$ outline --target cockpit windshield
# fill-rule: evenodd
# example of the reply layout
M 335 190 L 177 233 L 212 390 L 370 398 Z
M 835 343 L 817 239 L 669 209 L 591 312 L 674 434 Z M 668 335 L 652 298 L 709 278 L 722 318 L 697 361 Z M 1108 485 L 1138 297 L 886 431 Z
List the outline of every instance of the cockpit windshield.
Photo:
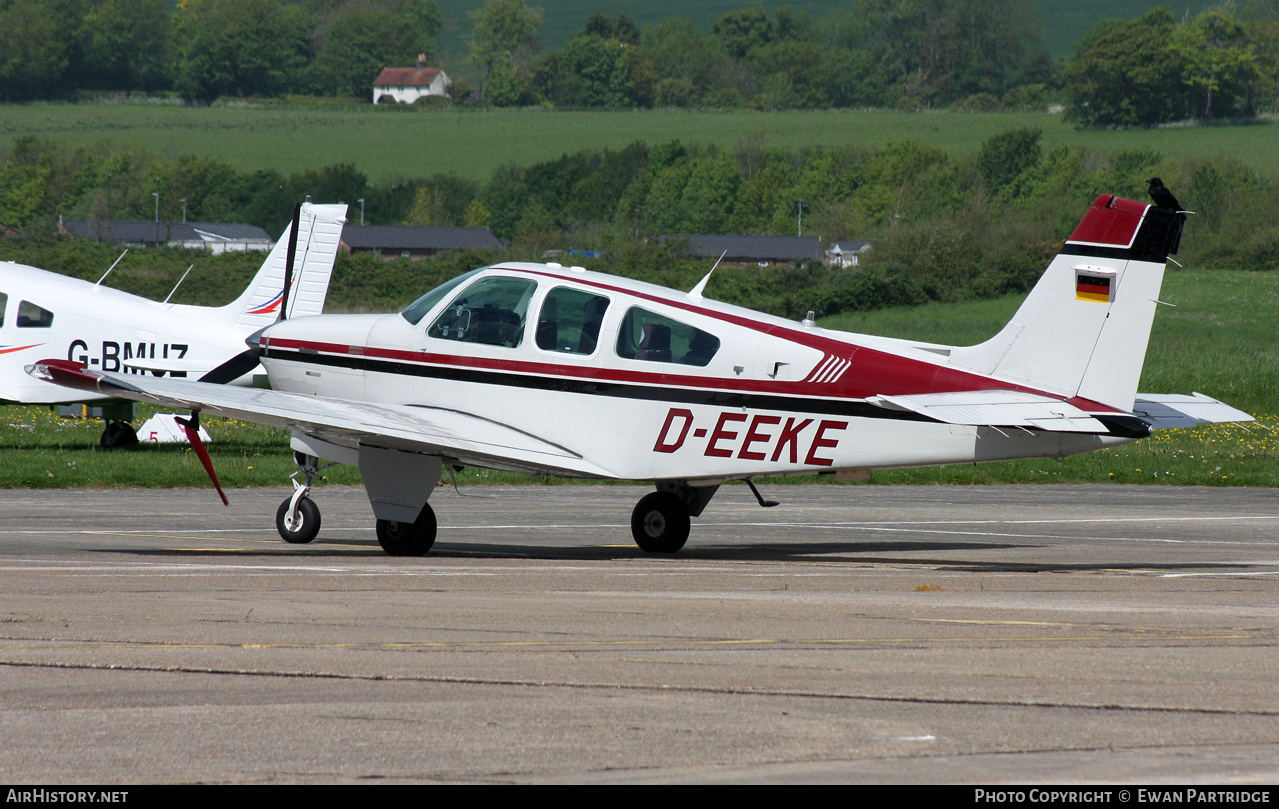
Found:
M 416 325 L 442 300 L 453 290 L 476 274 L 487 268 L 480 268 L 454 278 L 436 287 L 408 306 L 401 314 L 410 323 Z

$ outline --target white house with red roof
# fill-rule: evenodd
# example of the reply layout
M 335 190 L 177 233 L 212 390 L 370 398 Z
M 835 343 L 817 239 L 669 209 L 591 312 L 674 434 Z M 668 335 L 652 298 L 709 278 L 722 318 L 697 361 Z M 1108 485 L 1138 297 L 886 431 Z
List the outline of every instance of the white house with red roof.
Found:
M 411 104 L 426 96 L 447 96 L 447 88 L 452 82 L 441 69 L 427 67 L 425 54 L 419 54 L 416 67 L 410 68 L 384 68 L 373 84 L 373 103 L 402 103 Z

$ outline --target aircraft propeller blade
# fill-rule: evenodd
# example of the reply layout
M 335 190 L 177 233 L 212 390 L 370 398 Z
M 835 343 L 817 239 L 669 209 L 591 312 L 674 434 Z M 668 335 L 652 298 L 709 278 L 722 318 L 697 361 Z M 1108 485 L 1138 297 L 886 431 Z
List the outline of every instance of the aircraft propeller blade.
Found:
M 277 321 L 283 321 L 287 318 L 288 301 L 297 249 L 298 230 L 300 225 L 301 209 L 301 203 L 297 203 L 295 208 L 287 251 L 283 293 Z
M 199 381 L 214 384 L 226 384 L 242 376 L 251 372 L 258 366 L 259 360 L 258 349 L 251 347 L 227 360 L 201 377 Z
M 229 502 L 221 487 L 213 467 L 210 457 L 199 436 L 199 411 L 192 411 L 191 419 L 184 419 L 180 417 L 174 417 L 178 424 L 183 427 L 188 439 L 200 460 L 221 499 L 225 506 L 229 506 Z

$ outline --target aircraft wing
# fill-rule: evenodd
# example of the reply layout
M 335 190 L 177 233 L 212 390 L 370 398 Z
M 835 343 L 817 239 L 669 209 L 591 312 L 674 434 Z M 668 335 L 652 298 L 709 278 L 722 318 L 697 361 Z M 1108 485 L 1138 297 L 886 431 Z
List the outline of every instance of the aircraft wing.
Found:
M 529 433 L 489 419 L 446 408 L 406 405 L 385 405 L 259 389 L 219 385 L 190 380 L 115 374 L 87 369 L 82 364 L 63 360 L 44 360 L 26 369 L 32 376 L 61 385 L 134 401 L 140 401 L 291 429 L 328 442 L 352 448 L 365 445 L 438 455 L 464 465 L 524 472 L 611 477 L 607 471 L 585 460 L 579 453 Z
M 132 358 L 122 361 L 122 365 L 126 368 L 141 372 L 182 373 L 195 377 L 213 370 L 215 363 L 209 362 L 200 362 L 176 359 L 159 359 Z
M 944 423 L 973 426 L 1019 427 L 1049 431 L 1106 434 L 1110 429 L 1089 414 L 1062 400 L 1026 392 L 1009 390 L 982 390 L 908 395 L 876 396 L 866 399 L 869 403 L 885 408 L 917 413 Z
M 1246 422 L 1255 420 L 1253 416 L 1195 391 L 1192 395 L 1176 394 L 1152 394 L 1138 393 L 1133 412 L 1151 425 L 1155 429 L 1166 429 L 1190 427 L 1203 423 Z

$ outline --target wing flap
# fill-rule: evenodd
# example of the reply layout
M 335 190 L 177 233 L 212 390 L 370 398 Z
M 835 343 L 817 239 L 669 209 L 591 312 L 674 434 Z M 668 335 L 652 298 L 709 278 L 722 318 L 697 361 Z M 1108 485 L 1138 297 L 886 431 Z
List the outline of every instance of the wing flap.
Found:
M 58 384 L 129 400 L 140 401 L 295 430 L 352 449 L 362 444 L 439 455 L 466 465 L 534 472 L 551 472 L 611 478 L 608 471 L 586 460 L 580 453 L 497 421 L 456 410 L 435 407 L 376 404 L 259 389 L 217 385 L 190 380 L 115 374 L 85 369 L 78 364 L 60 360 L 46 360 L 27 368 L 32 375 Z
M 1154 394 L 1138 393 L 1133 412 L 1152 425 L 1153 429 L 1168 429 L 1190 427 L 1205 423 L 1226 423 L 1255 421 L 1253 416 L 1195 391 L 1192 395 L 1178 394 Z
M 1104 434 L 1110 432 L 1106 426 L 1086 412 L 1062 400 L 1021 391 L 1003 390 L 984 390 L 908 395 L 881 395 L 868 398 L 866 402 L 882 407 L 916 413 L 941 422 L 958 425 L 1024 428 L 1048 431 Z

